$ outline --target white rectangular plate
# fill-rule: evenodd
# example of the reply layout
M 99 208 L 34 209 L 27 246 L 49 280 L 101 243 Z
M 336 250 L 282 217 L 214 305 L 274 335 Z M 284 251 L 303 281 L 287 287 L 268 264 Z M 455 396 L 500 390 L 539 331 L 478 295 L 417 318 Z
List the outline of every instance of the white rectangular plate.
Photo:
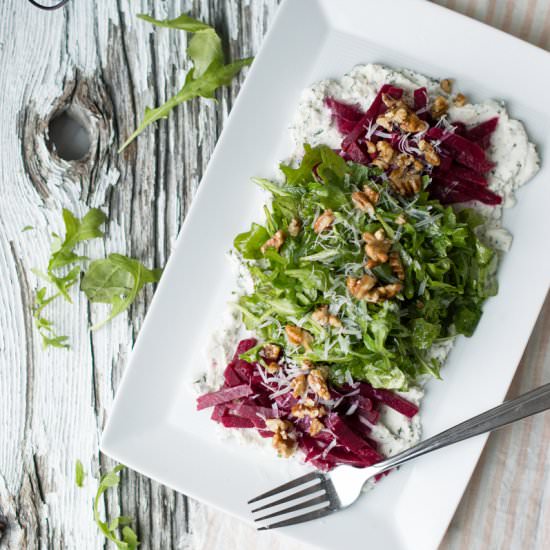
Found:
M 256 494 L 293 476 L 303 467 L 290 467 L 281 459 L 222 442 L 207 412 L 198 413 L 189 386 L 199 371 L 206 368 L 204 350 L 209 334 L 216 329 L 235 282 L 225 253 L 231 248 L 233 236 L 247 228 L 264 196 L 249 180 L 252 175 L 274 175 L 276 163 L 291 152 L 288 130 L 302 90 L 319 79 L 341 76 L 356 64 L 374 62 L 411 69 L 437 77 L 456 77 L 461 91 L 475 100 L 492 97 L 505 99 L 513 116 L 523 120 L 543 159 L 550 141 L 550 103 L 545 99 L 550 88 L 550 55 L 510 36 L 428 2 L 412 0 L 287 0 L 283 5 L 242 90 L 214 154 L 160 284 L 118 393 L 102 443 L 103 452 L 156 480 L 250 522 L 246 501 Z M 424 432 L 426 437 L 499 403 L 503 399 L 541 307 L 550 283 L 550 216 L 550 168 L 545 161 L 539 175 L 518 194 L 519 204 L 505 214 L 505 224 L 515 236 L 513 247 L 501 263 L 499 296 L 489 301 L 475 336 L 459 341 L 444 371 L 444 382 L 430 382 L 422 409 Z M 349 510 L 315 522 L 286 528 L 283 533 L 323 548 L 337 549 L 353 543 L 388 549 L 435 549 L 443 536 L 486 440 L 480 437 L 426 457 L 391 474 Z

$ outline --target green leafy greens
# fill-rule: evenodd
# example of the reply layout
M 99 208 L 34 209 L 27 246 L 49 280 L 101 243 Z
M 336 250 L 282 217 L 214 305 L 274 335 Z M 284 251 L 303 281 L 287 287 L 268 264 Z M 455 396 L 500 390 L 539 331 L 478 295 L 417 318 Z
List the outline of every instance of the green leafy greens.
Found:
M 62 213 L 65 226 L 65 237 L 61 237 L 56 233 L 52 233 L 51 253 L 46 272 L 33 269 L 33 273 L 55 289 L 53 294 L 48 295 L 48 286 L 41 286 L 36 292 L 33 313 L 35 324 L 42 338 L 43 347 L 69 348 L 67 336 L 57 334 L 52 321 L 43 316 L 43 309 L 59 297 L 65 298 L 68 302 L 72 303 L 72 299 L 69 294 L 69 289 L 78 282 L 83 261 L 88 259 L 84 256 L 77 255 L 74 250 L 79 243 L 95 238 L 102 237 L 103 233 L 100 228 L 106 219 L 106 215 L 100 210 L 94 207 L 81 219 L 77 218 L 73 213 L 64 208 Z
M 162 269 L 148 269 L 137 260 L 120 254 L 110 254 L 108 258 L 91 261 L 81 280 L 81 272 L 89 258 L 75 253 L 75 248 L 79 243 L 104 236 L 100 226 L 106 222 L 106 215 L 95 207 L 89 211 L 81 220 L 67 209 L 63 209 L 63 218 L 65 225 L 65 234 L 63 238 L 54 232 L 51 249 L 51 254 L 46 272 L 32 269 L 33 273 L 55 290 L 48 295 L 48 286 L 39 287 L 35 294 L 33 317 L 44 347 L 69 348 L 68 337 L 56 333 L 53 323 L 43 315 L 44 308 L 61 296 L 71 303 L 73 302 L 68 290 L 80 281 L 81 288 L 91 303 L 107 303 L 112 305 L 109 316 L 104 321 L 91 328 L 97 329 L 128 308 L 134 301 L 145 284 L 158 282 L 162 274 Z
M 111 304 L 111 312 L 105 320 L 91 328 L 97 329 L 128 308 L 133 302 L 138 294 L 145 284 L 159 282 L 163 270 L 159 269 L 149 270 L 138 261 L 119 254 L 110 254 L 108 258 L 92 261 L 82 279 L 81 288 L 91 303 L 106 303 Z
M 265 225 L 252 224 L 251 229 L 235 238 L 234 245 L 247 265 L 254 284 L 254 292 L 241 296 L 238 303 L 245 325 L 264 340 L 284 347 L 287 357 L 299 362 L 305 359 L 330 365 L 332 381 L 341 383 L 351 375 L 355 379 L 368 381 L 377 388 L 404 389 L 422 375 L 439 376 L 440 363 L 430 352 L 430 348 L 458 334 L 471 336 L 480 318 L 484 301 L 497 292 L 495 275 L 498 259 L 496 253 L 481 242 L 474 231 L 482 220 L 471 210 L 454 211 L 429 198 L 425 190 L 409 200 L 395 195 L 377 168 L 348 163 L 327 147 L 312 148 L 306 145 L 304 157 L 298 166 L 280 166 L 286 180 L 281 184 L 262 179 L 254 181 L 272 194 L 272 204 L 266 211 Z M 346 287 L 347 276 L 359 278 L 365 275 L 364 232 L 374 232 L 382 228 L 392 243 L 392 249 L 399 253 L 406 273 L 402 292 L 395 298 L 378 304 L 352 298 Z M 350 195 L 366 184 L 378 191 L 380 198 L 373 218 L 353 206 Z M 314 336 L 310 351 L 289 344 L 285 336 L 285 325 L 297 325 Z M 312 318 L 312 312 L 326 304 L 342 323 L 342 327 L 323 326 Z M 318 235 L 313 229 L 313 222 L 326 208 L 333 211 L 335 220 L 331 229 Z M 399 282 L 387 264 L 374 267 L 371 273 L 383 284 Z M 286 234 L 281 249 L 267 248 L 263 254 L 260 247 L 279 229 Z M 288 235 L 288 226 L 293 219 L 300 220 L 302 228 L 296 237 Z M 429 185 L 429 178 L 424 177 L 424 185 Z
M 120 482 L 120 477 L 119 472 L 125 467 L 122 465 L 117 465 L 113 470 L 101 476 L 99 486 L 94 500 L 93 507 L 94 520 L 105 537 L 111 541 L 121 550 L 136 550 L 139 544 L 137 536 L 133 529 L 130 526 L 133 520 L 131 517 L 121 516 L 115 518 L 109 522 L 102 520 L 99 511 L 99 504 L 102 497 L 105 492 L 110 489 L 118 486 Z M 118 530 L 121 530 L 122 538 L 119 538 Z
M 157 20 L 147 15 L 141 14 L 140 18 L 157 26 L 181 30 L 194 33 L 187 48 L 187 53 L 193 64 L 187 75 L 183 86 L 177 94 L 157 108 L 147 108 L 143 119 L 137 128 L 123 144 L 119 151 L 123 150 L 147 127 L 158 120 L 167 118 L 172 109 L 178 105 L 195 97 L 214 98 L 215 91 L 222 86 L 228 86 L 236 74 L 244 67 L 251 64 L 253 58 L 241 59 L 229 64 L 224 64 L 224 60 L 220 37 L 213 28 L 184 14 L 175 19 L 167 20 Z

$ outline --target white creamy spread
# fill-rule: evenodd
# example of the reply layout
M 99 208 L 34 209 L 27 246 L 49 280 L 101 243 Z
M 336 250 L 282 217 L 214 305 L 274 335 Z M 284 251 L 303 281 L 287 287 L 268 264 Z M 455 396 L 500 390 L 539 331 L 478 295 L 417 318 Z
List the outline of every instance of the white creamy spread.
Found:
M 503 206 L 493 207 L 473 203 L 467 205 L 480 211 L 487 220 L 479 235 L 497 250 L 506 251 L 511 246 L 512 236 L 502 225 L 503 209 L 515 205 L 514 192 L 525 183 L 539 170 L 539 160 L 535 147 L 529 140 L 524 127 L 519 121 L 510 118 L 503 103 L 491 99 L 478 104 L 467 104 L 461 107 L 451 106 L 448 113 L 448 120 L 474 125 L 497 116 L 499 121 L 487 154 L 496 165 L 488 177 L 489 188 L 503 197 Z M 440 88 L 439 81 L 408 70 L 396 70 L 376 64 L 358 65 L 340 79 L 320 81 L 303 92 L 291 131 L 296 147 L 293 157 L 299 159 L 303 153 L 303 144 L 307 143 L 313 146 L 324 145 L 338 149 L 343 138 L 333 122 L 331 113 L 324 103 L 325 97 L 332 97 L 342 102 L 359 106 L 363 111 L 367 110 L 382 85 L 388 83 L 404 89 L 406 98 L 412 103 L 412 92 L 418 87 L 426 87 L 430 96 L 445 95 Z M 383 405 L 378 425 L 372 426 L 372 437 L 379 442 L 381 452 L 389 457 L 417 443 L 421 434 L 420 414 L 411 419 Z M 222 330 L 215 334 L 208 353 L 212 367 L 195 387 L 197 393 L 216 390 L 223 383 L 223 371 L 233 354 L 239 339 L 246 336 L 236 313 L 230 312 Z M 270 440 L 262 438 L 253 430 L 226 429 L 219 427 L 223 437 L 265 448 L 271 447 Z M 454 341 L 450 339 L 433 347 L 430 354 L 443 362 L 451 350 Z M 399 394 L 419 406 L 424 390 L 416 387 Z

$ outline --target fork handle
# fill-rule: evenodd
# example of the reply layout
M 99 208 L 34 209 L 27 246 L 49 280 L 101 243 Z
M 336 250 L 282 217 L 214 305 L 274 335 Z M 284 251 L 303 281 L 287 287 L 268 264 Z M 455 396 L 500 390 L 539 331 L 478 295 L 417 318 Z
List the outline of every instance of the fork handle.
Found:
M 550 409 L 550 382 L 515 399 L 507 401 L 498 406 L 442 432 L 422 442 L 415 446 L 376 464 L 376 468 L 380 473 L 396 467 L 404 463 L 428 453 L 484 433 L 489 432 L 524 418 Z

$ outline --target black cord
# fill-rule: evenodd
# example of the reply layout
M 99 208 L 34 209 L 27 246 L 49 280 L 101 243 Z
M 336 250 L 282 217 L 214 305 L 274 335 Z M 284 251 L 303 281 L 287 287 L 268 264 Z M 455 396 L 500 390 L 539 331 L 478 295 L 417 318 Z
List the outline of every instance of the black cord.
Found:
M 62 7 L 67 4 L 69 0 L 62 0 L 56 4 L 51 6 L 45 6 L 39 3 L 35 0 L 29 0 L 30 3 L 34 6 L 41 9 L 46 10 L 54 10 Z

